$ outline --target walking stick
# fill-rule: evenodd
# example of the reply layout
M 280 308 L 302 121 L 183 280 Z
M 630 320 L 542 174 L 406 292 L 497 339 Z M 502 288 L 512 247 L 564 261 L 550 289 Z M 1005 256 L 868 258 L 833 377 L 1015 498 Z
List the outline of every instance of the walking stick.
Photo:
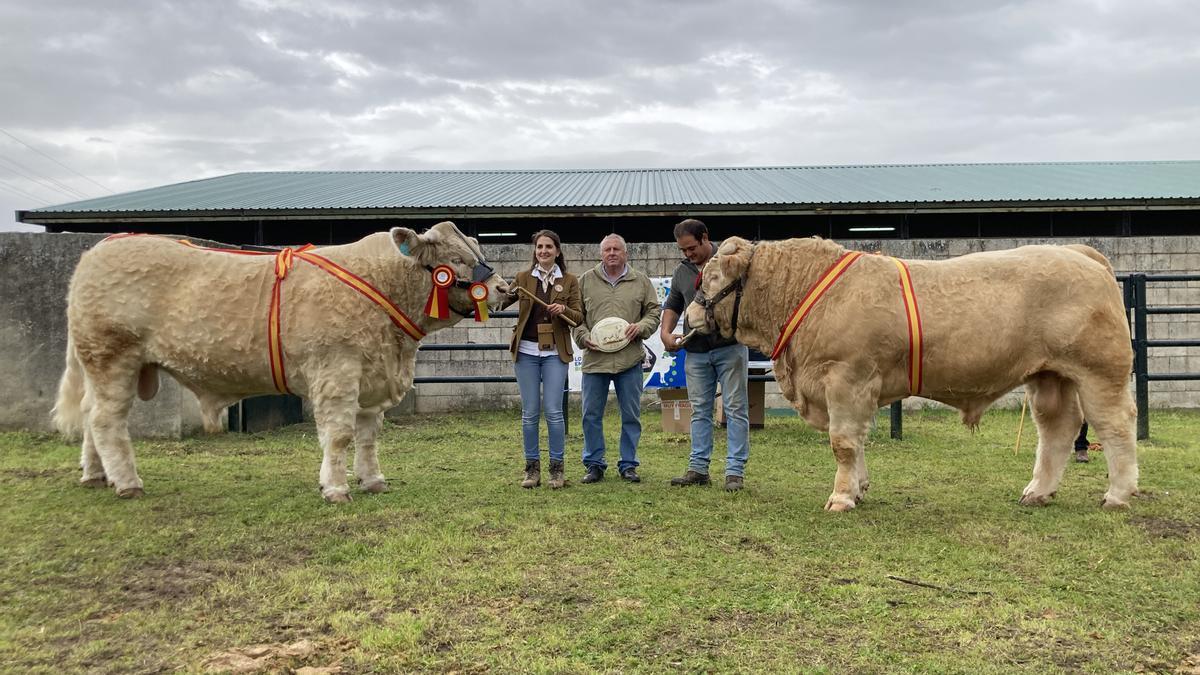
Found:
M 1025 392 L 1023 400 L 1016 440 L 1016 444 L 1014 448 L 1014 455 L 1018 454 L 1021 442 L 1021 438 L 1023 427 L 1023 423 L 1025 418 L 1026 408 L 1028 401 L 1028 392 Z
M 545 302 L 539 298 L 533 293 L 522 287 L 516 286 L 516 290 L 525 294 L 532 300 L 540 304 L 545 307 L 549 307 L 548 303 Z M 569 325 L 575 327 L 579 324 L 562 314 L 558 316 Z

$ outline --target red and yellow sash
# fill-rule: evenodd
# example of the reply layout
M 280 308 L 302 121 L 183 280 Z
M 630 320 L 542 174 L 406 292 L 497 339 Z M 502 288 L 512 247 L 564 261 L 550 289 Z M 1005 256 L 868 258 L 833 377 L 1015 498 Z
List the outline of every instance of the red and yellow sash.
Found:
M 398 328 L 418 342 L 425 336 L 425 332 L 388 298 L 367 281 L 322 256 L 309 252 L 314 246 L 310 244 L 295 248 L 285 248 L 277 252 L 213 248 L 199 246 L 187 240 L 174 240 L 196 249 L 223 253 L 260 256 L 275 255 L 275 277 L 268 314 L 268 355 L 272 378 L 276 389 L 282 393 L 291 393 L 287 386 L 282 349 L 282 285 L 296 257 L 321 269 L 358 292 L 381 308 Z M 157 236 L 131 233 L 121 233 L 109 236 L 104 241 L 132 236 Z
M 923 336 L 919 309 L 909 269 L 901 259 L 889 257 L 899 269 L 899 280 L 908 328 L 909 346 L 909 372 L 908 383 L 910 395 L 919 395 L 923 385 Z M 792 336 L 817 302 L 842 276 L 848 268 L 862 256 L 863 252 L 847 251 L 830 266 L 810 288 L 783 327 L 770 358 L 776 361 L 786 348 Z
M 825 293 L 842 275 L 848 268 L 862 256 L 862 252 L 854 251 L 847 251 L 825 271 L 815 284 L 811 287 L 795 309 L 785 325 L 778 338 L 770 358 L 775 361 L 782 353 L 796 330 L 817 302 Z
M 909 342 L 909 392 L 913 395 L 919 395 L 922 389 L 923 379 L 922 365 L 923 361 L 923 338 L 920 314 L 908 266 L 901 259 L 890 257 L 899 269 L 899 280 L 901 288 L 908 328 Z

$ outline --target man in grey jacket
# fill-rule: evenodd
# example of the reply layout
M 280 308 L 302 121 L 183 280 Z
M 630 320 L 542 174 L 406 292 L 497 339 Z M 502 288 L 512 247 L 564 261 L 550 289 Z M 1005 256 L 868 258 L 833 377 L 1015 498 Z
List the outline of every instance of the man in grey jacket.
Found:
M 709 465 L 713 449 L 713 411 L 718 381 L 721 386 L 723 406 L 727 423 L 727 452 L 724 488 L 729 491 L 742 490 L 749 449 L 748 347 L 717 333 L 693 336 L 684 346 L 679 335 L 673 333 L 680 316 L 695 297 L 699 277 L 704 266 L 717 251 L 719 243 L 710 241 L 706 225 L 697 219 L 686 219 L 675 226 L 674 237 L 684 256 L 673 275 L 670 293 L 664 305 L 660 336 L 666 349 L 673 352 L 685 347 L 687 352 L 684 364 L 688 394 L 693 409 L 691 421 L 691 454 L 685 474 L 670 480 L 676 486 L 710 485 Z
M 582 460 L 587 472 L 580 482 L 593 483 L 602 480 L 606 468 L 603 417 L 610 383 L 614 385 L 621 414 L 618 472 L 628 482 L 641 482 L 635 469 L 639 464 L 636 451 L 641 432 L 640 405 L 643 381 L 642 364 L 644 351 L 642 343 L 659 325 L 661 309 L 649 277 L 629 267 L 625 240 L 620 235 L 610 234 L 601 241 L 601 263 L 579 276 L 584 319 L 573 331 L 574 342 L 586 349 L 582 364 L 582 424 L 584 435 Z M 591 339 L 591 331 L 597 322 L 608 317 L 619 317 L 629 323 L 623 336 L 630 341 L 623 348 L 612 352 L 601 351 Z

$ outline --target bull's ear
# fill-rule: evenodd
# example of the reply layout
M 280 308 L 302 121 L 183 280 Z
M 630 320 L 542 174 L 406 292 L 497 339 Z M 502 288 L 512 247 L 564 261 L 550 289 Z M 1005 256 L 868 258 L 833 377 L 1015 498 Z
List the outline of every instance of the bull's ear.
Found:
M 730 278 L 736 278 L 744 275 L 749 262 L 748 247 L 741 245 L 746 243 L 739 238 L 737 242 L 726 242 L 722 246 L 717 259 L 723 276 Z
M 740 238 L 736 237 L 732 237 L 722 242 L 716 253 L 720 255 L 729 255 L 733 253 L 737 250 Z
M 401 254 L 414 257 L 419 255 L 418 251 L 424 244 L 419 234 L 411 229 L 403 227 L 393 227 L 390 231 L 393 241 L 397 247 Z
M 736 253 L 720 254 L 717 260 L 722 276 L 726 278 L 736 278 L 740 276 L 740 272 L 738 268 L 739 262 Z

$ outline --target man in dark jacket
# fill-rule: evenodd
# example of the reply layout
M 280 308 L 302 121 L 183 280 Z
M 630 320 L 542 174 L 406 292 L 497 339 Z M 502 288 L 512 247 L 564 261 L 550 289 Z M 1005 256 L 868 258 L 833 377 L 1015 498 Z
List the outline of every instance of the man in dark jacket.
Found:
M 710 241 L 706 225 L 697 219 L 686 219 L 675 226 L 674 237 L 685 258 L 674 271 L 670 292 L 663 309 L 659 336 L 668 351 L 686 350 L 685 369 L 688 394 L 693 409 L 691 421 L 691 453 L 688 468 L 684 474 L 671 480 L 672 486 L 710 485 L 709 466 L 713 448 L 713 412 L 718 381 L 721 386 L 723 408 L 727 425 L 728 448 L 725 473 L 725 490 L 734 491 L 743 488 L 744 472 L 749 453 L 748 348 L 716 333 L 694 336 L 682 345 L 681 336 L 673 333 L 679 319 L 696 294 L 700 274 L 704 266 L 716 252 L 718 243 Z M 690 329 L 685 320 L 684 334 Z

